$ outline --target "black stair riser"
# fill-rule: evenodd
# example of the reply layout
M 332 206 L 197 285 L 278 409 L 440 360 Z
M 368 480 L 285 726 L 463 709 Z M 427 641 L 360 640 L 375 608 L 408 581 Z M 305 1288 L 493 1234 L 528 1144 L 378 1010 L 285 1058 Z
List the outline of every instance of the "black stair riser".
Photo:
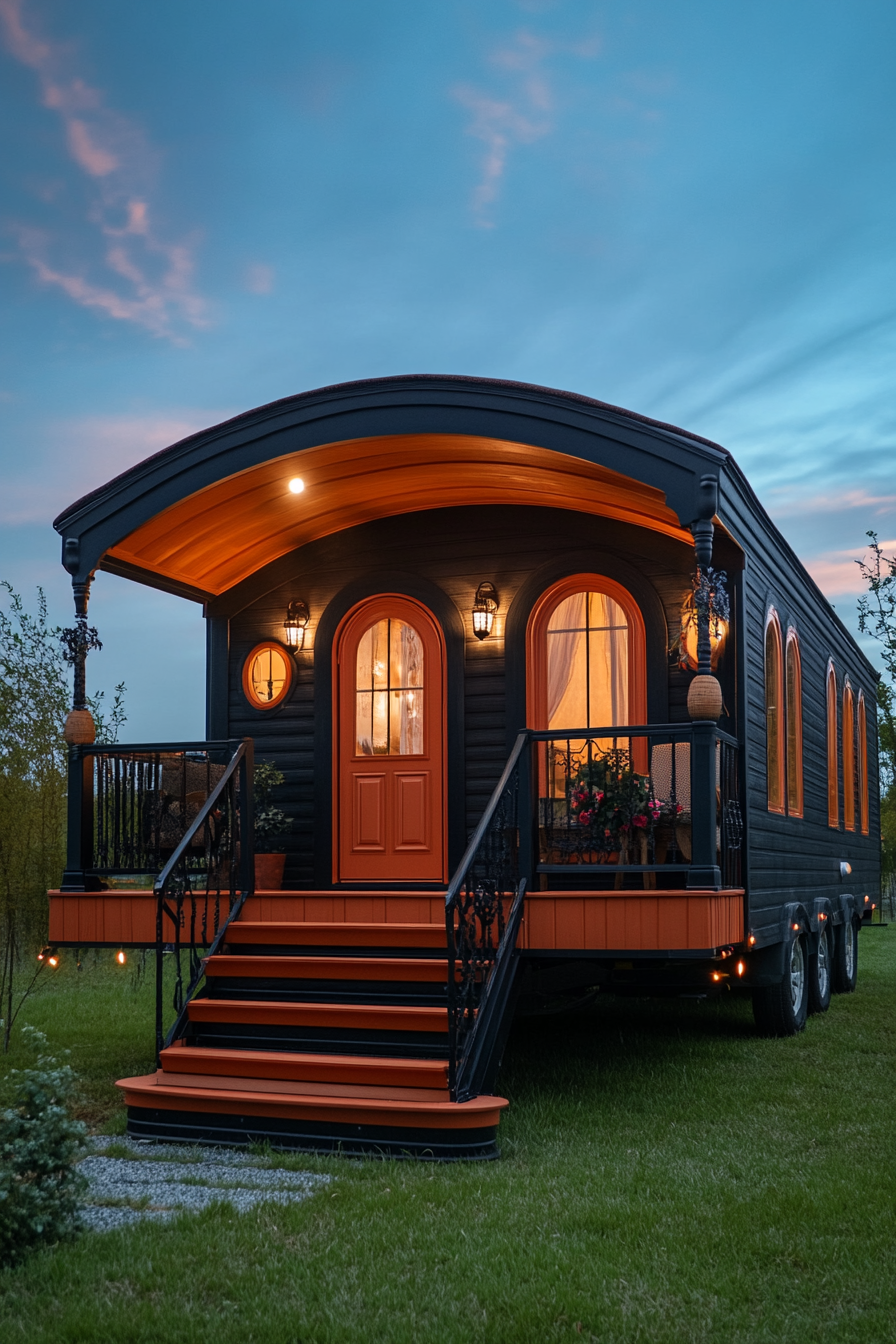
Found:
M 254 1024 L 192 1022 L 184 1035 L 187 1044 L 208 1048 L 230 1048 L 341 1054 L 371 1055 L 381 1057 L 443 1059 L 448 1055 L 447 1033 L 411 1032 Z
M 280 977 L 208 977 L 208 998 L 247 1001 L 366 1003 L 382 1006 L 424 1006 L 447 1007 L 447 986 L 423 982 L 309 980 Z
M 269 1142 L 273 1148 L 322 1153 L 337 1152 L 439 1161 L 492 1160 L 498 1157 L 495 1127 L 461 1130 L 454 1129 L 438 1130 L 307 1121 L 199 1113 L 137 1107 L 128 1107 L 127 1134 L 136 1139 L 162 1139 L 180 1143 L 243 1146 L 256 1142 Z

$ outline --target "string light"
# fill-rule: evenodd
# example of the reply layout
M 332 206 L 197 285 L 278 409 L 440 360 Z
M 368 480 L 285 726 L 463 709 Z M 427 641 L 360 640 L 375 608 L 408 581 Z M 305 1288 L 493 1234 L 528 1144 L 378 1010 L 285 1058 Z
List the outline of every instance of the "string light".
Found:
M 123 950 L 119 950 L 116 956 L 116 960 L 119 965 L 125 965 L 127 960 L 126 954 Z

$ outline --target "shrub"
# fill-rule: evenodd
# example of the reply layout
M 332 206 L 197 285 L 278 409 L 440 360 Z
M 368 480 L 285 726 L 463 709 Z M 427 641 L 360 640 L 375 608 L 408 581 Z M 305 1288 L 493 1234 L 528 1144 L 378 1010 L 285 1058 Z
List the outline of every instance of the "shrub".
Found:
M 33 1068 L 15 1071 L 15 1101 L 13 1107 L 0 1114 L 0 1264 L 14 1264 L 30 1250 L 71 1236 L 80 1228 L 79 1202 L 87 1183 L 74 1164 L 84 1148 L 85 1126 L 71 1117 L 70 1106 L 76 1080 L 72 1068 L 46 1055 L 41 1055 Z M 47 1042 L 41 1033 L 26 1027 L 35 1045 L 42 1048 Z

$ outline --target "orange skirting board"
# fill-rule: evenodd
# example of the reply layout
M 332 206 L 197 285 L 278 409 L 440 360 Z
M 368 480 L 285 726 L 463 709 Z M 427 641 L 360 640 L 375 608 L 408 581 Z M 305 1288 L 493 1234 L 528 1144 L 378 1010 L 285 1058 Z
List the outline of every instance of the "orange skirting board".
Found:
M 444 925 L 445 915 L 444 893 L 437 892 L 336 892 L 294 892 L 288 893 L 260 892 L 249 898 L 240 917 L 248 921 L 259 920 L 269 921 L 339 923 L 434 923 Z
M 698 950 L 739 943 L 745 938 L 743 891 L 669 891 L 535 892 L 527 896 L 519 946 L 523 950 Z M 247 901 L 240 918 L 250 921 L 444 924 L 444 896 L 439 892 L 371 893 L 294 893 L 260 892 Z M 152 892 L 59 893 L 50 891 L 50 943 L 73 946 L 146 946 L 155 944 L 156 905 Z M 173 930 L 166 928 L 167 940 L 173 940 Z
M 118 947 L 155 946 L 157 902 L 152 890 L 139 891 L 111 891 L 76 893 L 49 892 L 49 944 L 85 947 L 106 945 Z M 166 918 L 164 924 L 164 941 L 175 941 L 174 925 Z M 209 904 L 207 923 L 210 929 L 214 928 L 214 899 Z M 227 917 L 227 901 L 220 905 L 219 922 Z M 202 916 L 201 906 L 197 905 L 197 925 Z M 189 939 L 189 927 L 180 935 Z
M 596 893 L 538 892 L 527 896 L 519 946 L 526 950 L 614 950 L 649 951 L 710 949 L 744 940 L 744 906 L 742 889 L 717 892 L 663 891 L 646 892 L 618 891 Z

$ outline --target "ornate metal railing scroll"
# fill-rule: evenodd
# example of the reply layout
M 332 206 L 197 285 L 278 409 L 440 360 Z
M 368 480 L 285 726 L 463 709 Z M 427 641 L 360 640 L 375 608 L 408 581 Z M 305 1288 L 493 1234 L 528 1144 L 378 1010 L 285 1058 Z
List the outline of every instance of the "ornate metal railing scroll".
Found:
M 158 1053 L 181 1034 L 187 1018 L 187 1008 L 203 977 L 207 958 L 216 952 L 229 925 L 254 889 L 253 739 L 242 740 L 206 798 L 197 807 L 195 815 L 154 884 L 156 903 L 156 1045 Z M 170 1029 L 165 1033 L 165 955 L 173 956 L 174 980 L 171 1005 L 175 1016 Z
M 527 732 L 520 733 L 503 772 L 446 893 L 446 926 L 448 969 L 449 1087 L 453 1100 L 465 1101 L 488 1090 L 497 1070 L 509 1020 L 508 1010 L 516 943 L 522 916 L 526 881 L 530 874 L 533 806 Z
M 738 888 L 744 886 L 743 857 L 744 825 L 740 802 L 738 749 L 735 740 L 719 733 L 719 854 L 723 887 Z

